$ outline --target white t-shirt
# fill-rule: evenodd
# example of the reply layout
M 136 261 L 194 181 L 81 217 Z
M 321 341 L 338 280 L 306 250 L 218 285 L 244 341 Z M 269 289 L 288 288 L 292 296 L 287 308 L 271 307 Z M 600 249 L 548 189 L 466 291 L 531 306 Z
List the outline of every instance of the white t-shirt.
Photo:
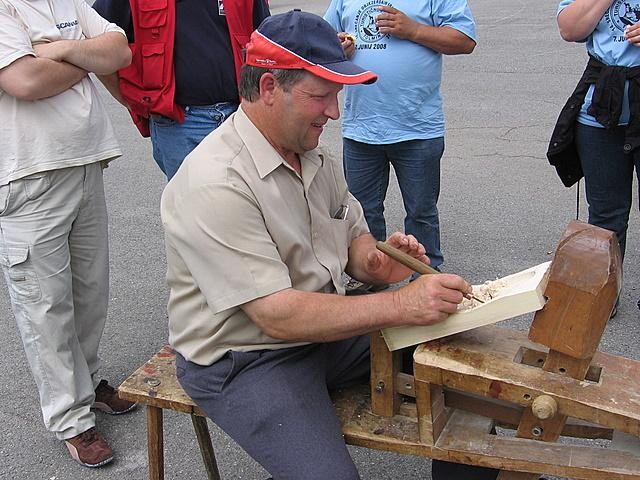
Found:
M 87 76 L 71 88 L 55 96 L 35 101 L 18 100 L 0 89 L 0 147 L 2 151 L 0 158 L 0 186 L 15 180 L 39 172 L 87 164 L 116 157 L 121 153 L 110 122 L 97 90 L 91 79 Z M 23 56 L 35 54 L 31 45 L 39 43 L 67 39 L 77 40 L 95 37 L 110 31 L 124 32 L 114 24 L 108 22 L 101 17 L 83 0 L 0 0 L 0 70 Z

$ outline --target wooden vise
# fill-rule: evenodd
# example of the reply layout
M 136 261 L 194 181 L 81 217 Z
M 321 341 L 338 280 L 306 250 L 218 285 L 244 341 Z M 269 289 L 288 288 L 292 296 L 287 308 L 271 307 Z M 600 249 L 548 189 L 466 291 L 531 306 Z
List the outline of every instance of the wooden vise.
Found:
M 537 479 L 542 474 L 583 479 L 640 479 L 640 458 L 611 446 L 603 449 L 602 442 L 559 442 L 559 436 L 610 440 L 614 430 L 640 437 L 640 362 L 599 352 L 598 345 L 617 298 L 621 281 L 621 257 L 615 234 L 581 222 L 572 222 L 564 232 L 551 265 L 545 295 L 548 299 L 544 308 L 536 313 L 529 334 L 511 329 L 487 326 L 419 345 L 414 352 L 413 375 L 401 372 L 401 352 L 389 352 L 380 333 L 372 336 L 371 393 L 347 392 L 335 402 L 347 441 L 356 445 L 499 469 L 501 480 Z M 514 429 L 515 436 L 501 433 Z

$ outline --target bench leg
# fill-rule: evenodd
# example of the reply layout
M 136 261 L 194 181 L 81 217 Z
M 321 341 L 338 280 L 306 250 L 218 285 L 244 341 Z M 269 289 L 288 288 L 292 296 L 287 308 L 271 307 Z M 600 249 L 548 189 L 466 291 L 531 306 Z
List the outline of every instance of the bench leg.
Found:
M 208 476 L 208 480 L 221 480 L 216 461 L 215 454 L 212 444 L 209 430 L 207 424 L 206 418 L 192 414 L 191 417 L 205 467 Z
M 147 436 L 148 448 L 149 480 L 164 480 L 164 460 L 163 437 L 163 413 L 161 408 L 151 406 L 147 406 L 146 410 L 147 416 Z

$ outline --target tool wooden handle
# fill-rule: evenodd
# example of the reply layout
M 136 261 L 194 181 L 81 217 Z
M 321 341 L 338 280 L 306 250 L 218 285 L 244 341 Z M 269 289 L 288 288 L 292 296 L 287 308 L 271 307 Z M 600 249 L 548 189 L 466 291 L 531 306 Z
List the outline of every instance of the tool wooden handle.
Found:
M 410 255 L 382 241 L 378 241 L 376 244 L 377 249 L 381 251 L 405 266 L 421 274 L 438 274 L 440 272 L 418 260 Z
M 376 248 L 400 263 L 420 274 L 437 274 L 442 273 L 437 270 L 425 264 L 408 254 L 382 241 L 377 241 Z M 472 294 L 466 294 L 465 297 L 476 301 L 481 304 L 485 302 Z

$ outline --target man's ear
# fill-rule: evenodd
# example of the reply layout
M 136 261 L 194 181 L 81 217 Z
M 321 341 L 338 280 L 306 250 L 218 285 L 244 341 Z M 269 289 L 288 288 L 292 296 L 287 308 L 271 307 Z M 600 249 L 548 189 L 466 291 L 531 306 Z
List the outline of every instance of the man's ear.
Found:
M 277 82 L 274 75 L 269 72 L 265 72 L 260 78 L 259 86 L 260 90 L 260 97 L 263 102 L 268 105 L 272 105 L 274 101 L 277 87 Z

